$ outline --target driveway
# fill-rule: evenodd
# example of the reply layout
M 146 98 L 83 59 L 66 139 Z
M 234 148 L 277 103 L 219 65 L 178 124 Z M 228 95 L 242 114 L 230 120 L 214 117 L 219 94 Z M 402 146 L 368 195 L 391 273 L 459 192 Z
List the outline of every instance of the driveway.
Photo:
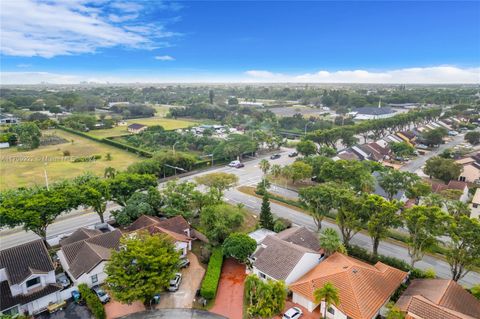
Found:
M 205 269 L 200 264 L 195 254 L 189 251 L 187 257 L 190 261 L 190 266 L 181 270 L 182 276 L 182 281 L 178 291 L 174 292 L 166 292 L 161 294 L 160 302 L 157 306 L 157 309 L 166 308 L 192 308 L 196 293 L 199 288 L 205 272 Z
M 242 319 L 243 304 L 244 281 L 246 276 L 245 269 L 245 265 L 239 263 L 235 260 L 230 258 L 225 260 L 223 266 L 216 297 L 214 305 L 210 310 L 211 312 L 216 313 L 231 319 Z
M 92 319 L 94 318 L 86 306 L 79 305 L 72 302 L 68 302 L 66 307 L 64 309 L 51 314 L 47 312 L 42 313 L 34 317 L 36 318 L 43 319 Z
M 309 312 L 307 309 L 300 305 L 292 302 L 289 298 L 286 302 L 284 310 L 281 315 L 274 317 L 274 319 L 281 319 L 283 314 L 284 313 L 289 309 L 292 307 L 297 307 L 301 309 L 303 313 L 303 314 L 300 319 L 316 319 L 320 318 L 319 307 L 316 308 L 313 312 Z
M 141 312 L 122 317 L 122 319 L 169 319 L 173 318 L 178 319 L 231 319 L 213 313 L 202 310 L 190 309 L 160 309 L 158 310 Z
M 135 302 L 131 304 L 123 304 L 113 299 L 104 306 L 106 314 L 107 319 L 110 319 L 119 318 L 126 315 L 138 312 L 140 312 L 145 310 L 145 308 L 142 302 L 138 301 Z

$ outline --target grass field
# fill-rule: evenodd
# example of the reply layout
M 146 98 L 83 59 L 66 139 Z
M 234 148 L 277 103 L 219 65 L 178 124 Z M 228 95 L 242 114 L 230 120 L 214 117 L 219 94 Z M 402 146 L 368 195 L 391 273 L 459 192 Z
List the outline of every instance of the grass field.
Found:
M 42 146 L 37 149 L 25 152 L 16 150 L 16 148 L 4 149 L 0 150 L 1 159 L 0 164 L 0 190 L 37 184 L 40 185 L 45 185 L 44 167 L 46 169 L 48 177 L 50 183 L 64 178 L 71 178 L 80 175 L 86 171 L 90 171 L 97 175 L 103 175 L 105 168 L 110 166 L 120 170 L 124 169 L 132 163 L 138 161 L 140 157 L 119 149 L 115 147 L 96 142 L 82 137 L 59 130 L 49 130 L 43 134 L 54 134 L 69 141 L 75 141 L 56 145 Z M 71 156 L 82 156 L 101 155 L 102 159 L 91 162 L 74 163 L 69 160 L 62 160 L 64 150 L 69 150 Z M 106 161 L 105 157 L 108 152 L 112 157 L 112 161 Z M 23 157 L 29 160 L 23 160 L 23 161 L 11 159 L 13 157 Z M 47 165 L 44 164 L 47 159 Z
M 113 137 L 128 134 L 127 127 L 129 125 L 135 123 L 146 125 L 148 126 L 159 125 L 163 126 L 165 130 L 172 130 L 180 128 L 186 128 L 193 125 L 197 124 L 196 122 L 184 120 L 169 119 L 158 117 L 152 117 L 148 118 L 130 119 L 126 121 L 128 123 L 127 126 L 119 126 L 109 129 L 93 130 L 88 133 L 92 136 L 100 138 Z

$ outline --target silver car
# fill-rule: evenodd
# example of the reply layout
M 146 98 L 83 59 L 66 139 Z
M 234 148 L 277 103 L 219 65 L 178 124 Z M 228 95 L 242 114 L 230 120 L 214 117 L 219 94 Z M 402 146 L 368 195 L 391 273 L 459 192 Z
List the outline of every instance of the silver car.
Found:
M 176 273 L 174 278 L 170 280 L 170 283 L 168 289 L 170 292 L 174 292 L 178 290 L 181 283 L 182 278 L 182 274 L 180 273 Z
M 60 273 L 56 275 L 56 283 L 62 286 L 62 288 L 66 288 L 70 286 L 70 281 L 68 277 L 67 277 L 65 273 Z
M 108 303 L 106 302 L 110 301 L 110 297 L 107 292 L 105 292 L 102 288 L 98 286 L 93 286 L 92 289 L 99 299 L 103 304 Z

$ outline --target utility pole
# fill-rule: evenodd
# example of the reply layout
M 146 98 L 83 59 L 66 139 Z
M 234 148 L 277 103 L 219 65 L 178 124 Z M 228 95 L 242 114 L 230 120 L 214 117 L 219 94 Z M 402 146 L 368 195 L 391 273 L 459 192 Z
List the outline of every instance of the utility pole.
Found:
M 45 182 L 47 190 L 48 192 L 49 188 L 49 185 L 47 172 L 46 170 L 47 164 L 45 161 L 44 166 L 44 172 Z

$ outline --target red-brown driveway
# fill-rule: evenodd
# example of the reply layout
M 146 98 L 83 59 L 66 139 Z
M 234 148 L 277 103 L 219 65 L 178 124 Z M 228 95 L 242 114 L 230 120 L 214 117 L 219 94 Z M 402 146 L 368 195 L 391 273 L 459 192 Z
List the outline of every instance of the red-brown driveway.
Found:
M 245 265 L 239 263 L 233 259 L 226 259 L 223 264 L 222 271 L 217 292 L 217 294 L 214 305 L 210 310 L 211 312 L 219 314 L 231 319 L 242 319 L 243 304 L 244 281 L 246 276 L 245 269 Z

